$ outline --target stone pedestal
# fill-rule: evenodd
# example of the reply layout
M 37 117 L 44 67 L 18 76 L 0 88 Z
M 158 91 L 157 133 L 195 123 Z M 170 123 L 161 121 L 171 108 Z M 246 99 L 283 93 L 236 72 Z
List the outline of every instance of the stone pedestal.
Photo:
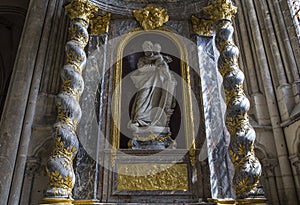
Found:
M 200 192 L 201 189 L 209 189 L 209 184 L 204 182 L 203 178 L 205 178 L 201 172 L 201 167 L 198 162 L 193 168 L 190 162 L 189 150 L 175 150 L 119 150 L 114 153 L 109 150 L 105 153 L 105 157 L 107 165 L 104 167 L 110 167 L 109 175 L 111 175 L 106 182 L 104 179 L 104 184 L 108 183 L 109 189 L 107 193 L 109 202 L 148 204 L 156 203 L 163 204 L 173 203 L 178 204 L 182 203 L 186 204 L 191 203 L 197 203 L 201 199 L 206 200 L 206 198 L 203 199 Z M 196 167 L 199 171 L 195 171 Z

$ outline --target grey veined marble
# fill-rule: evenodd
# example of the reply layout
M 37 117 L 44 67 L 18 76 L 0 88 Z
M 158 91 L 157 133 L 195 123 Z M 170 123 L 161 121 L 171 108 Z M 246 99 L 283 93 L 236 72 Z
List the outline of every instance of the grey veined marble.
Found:
M 85 89 L 82 95 L 80 104 L 83 111 L 82 114 L 82 119 L 79 124 L 77 131 L 80 145 L 75 163 L 76 183 L 74 189 L 74 199 L 93 199 L 97 198 L 98 186 L 98 178 L 100 166 L 99 160 L 100 140 L 103 135 L 101 129 L 98 128 L 102 126 L 103 94 L 102 90 L 104 89 L 102 85 L 103 83 L 105 71 L 105 65 L 107 34 L 92 36 L 90 37 L 88 53 L 87 68 L 83 73 L 83 77 L 85 82 Z
M 197 43 L 199 59 L 199 65 L 200 71 L 203 101 L 205 123 L 206 135 L 210 173 L 211 189 L 212 198 L 232 198 L 230 168 L 231 165 L 228 156 L 228 146 L 229 136 L 225 127 L 224 120 L 224 114 L 226 107 L 221 94 L 222 92 L 221 84 L 222 78 L 217 70 L 216 59 L 216 54 L 214 51 L 213 38 L 203 37 L 197 36 Z

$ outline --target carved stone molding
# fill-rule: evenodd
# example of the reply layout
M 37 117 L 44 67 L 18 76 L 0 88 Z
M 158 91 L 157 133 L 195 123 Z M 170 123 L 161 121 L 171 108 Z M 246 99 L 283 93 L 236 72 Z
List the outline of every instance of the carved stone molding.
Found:
M 289 158 L 292 165 L 295 166 L 297 173 L 298 174 L 300 175 L 300 154 L 296 154 L 289 157 Z
M 168 9 L 168 14 L 171 18 L 184 19 L 189 19 L 191 15 L 200 11 L 200 9 L 207 5 L 207 1 L 201 0 L 202 1 L 190 0 L 136 0 L 91 0 L 91 2 L 95 3 L 101 10 L 128 17 L 131 17 L 133 10 L 140 8 L 148 4 L 153 4 L 162 6 Z
M 274 176 L 275 167 L 279 166 L 278 165 L 278 160 L 276 159 L 263 159 L 262 161 L 263 167 L 267 174 L 267 178 L 268 177 Z
M 39 160 L 34 158 L 29 158 L 31 159 L 27 159 L 25 173 L 30 176 L 32 176 L 41 168 L 41 164 Z
M 156 29 L 160 27 L 169 20 L 169 17 L 167 13 L 166 9 L 162 8 L 162 7 L 150 4 L 151 5 L 147 5 L 145 8 L 137 10 L 134 10 L 133 13 L 134 16 L 144 30 L 152 30 Z

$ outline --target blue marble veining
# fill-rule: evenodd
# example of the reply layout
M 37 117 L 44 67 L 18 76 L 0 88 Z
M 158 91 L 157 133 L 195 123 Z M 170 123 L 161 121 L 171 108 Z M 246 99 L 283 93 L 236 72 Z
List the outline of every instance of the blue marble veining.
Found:
M 221 95 L 221 84 L 222 78 L 217 70 L 216 60 L 213 43 L 213 38 L 203 37 L 197 36 L 197 43 L 199 59 L 199 64 L 202 90 L 206 135 L 210 173 L 211 189 L 212 198 L 232 198 L 231 178 L 230 174 L 231 164 L 228 155 L 229 135 L 224 123 L 224 114 L 226 107 L 223 99 Z

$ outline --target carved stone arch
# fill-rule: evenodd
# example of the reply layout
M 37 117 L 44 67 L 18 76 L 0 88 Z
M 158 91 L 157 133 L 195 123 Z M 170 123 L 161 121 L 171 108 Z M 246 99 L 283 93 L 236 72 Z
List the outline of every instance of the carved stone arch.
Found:
M 272 157 L 266 152 L 266 147 L 262 144 L 256 144 L 255 150 L 255 154 L 257 158 L 258 158 L 262 165 L 262 174 L 259 183 L 260 184 L 258 187 L 262 186 L 264 191 L 264 193 L 270 204 L 278 204 L 279 198 L 278 200 L 278 195 L 276 189 L 276 185 L 275 168 L 276 168 L 278 164 L 278 160 L 274 158 L 270 158 Z
M 29 157 L 40 158 L 41 160 L 46 158 L 42 157 L 43 156 L 49 156 L 50 153 L 53 149 L 54 145 L 54 141 L 52 137 L 50 137 L 46 139 L 41 143 L 33 149 L 32 153 L 33 154 Z

